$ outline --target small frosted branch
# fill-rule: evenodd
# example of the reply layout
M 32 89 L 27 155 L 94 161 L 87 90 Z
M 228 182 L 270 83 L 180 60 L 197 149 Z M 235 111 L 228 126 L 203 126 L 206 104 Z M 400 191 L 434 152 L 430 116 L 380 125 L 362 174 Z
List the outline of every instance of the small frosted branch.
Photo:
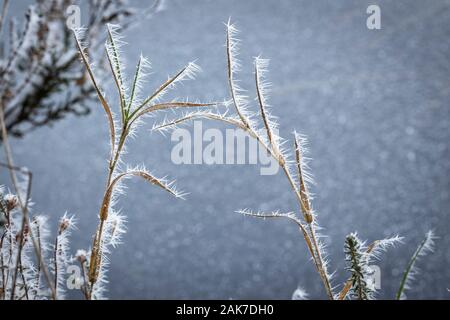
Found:
M 364 243 L 357 237 L 356 233 L 346 236 L 344 252 L 346 256 L 347 266 L 347 270 L 351 272 L 351 281 L 352 285 L 351 292 L 352 297 L 361 300 L 368 300 L 372 299 L 373 290 L 368 284 L 368 280 L 370 276 L 369 267 L 369 262 L 367 258 L 366 252 L 364 252 Z
M 361 243 L 362 247 L 362 250 L 365 250 L 365 256 L 369 264 L 371 264 L 372 259 L 379 260 L 381 253 L 386 252 L 387 250 L 396 246 L 399 244 L 403 243 L 403 237 L 397 236 L 393 237 L 375 241 L 366 247 L 365 247 L 364 243 Z M 353 283 L 352 284 L 352 279 L 349 279 L 344 285 L 341 291 L 337 296 L 337 300 L 344 300 L 347 296 L 348 293 L 352 287 Z

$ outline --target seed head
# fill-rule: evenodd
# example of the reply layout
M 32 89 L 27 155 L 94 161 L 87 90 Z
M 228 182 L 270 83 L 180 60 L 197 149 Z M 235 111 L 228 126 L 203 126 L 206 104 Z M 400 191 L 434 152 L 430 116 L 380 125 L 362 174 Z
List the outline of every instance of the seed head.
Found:
M 59 230 L 59 234 L 63 233 L 66 230 L 70 227 L 71 221 L 69 218 L 63 218 L 60 223 Z
M 75 256 L 78 261 L 82 264 L 86 262 L 87 258 L 86 259 L 87 254 L 88 253 L 84 250 L 81 249 L 77 251 Z
M 7 194 L 4 198 L 5 202 L 6 202 L 7 210 L 10 211 L 14 209 L 18 206 L 18 199 L 16 195 L 11 194 Z

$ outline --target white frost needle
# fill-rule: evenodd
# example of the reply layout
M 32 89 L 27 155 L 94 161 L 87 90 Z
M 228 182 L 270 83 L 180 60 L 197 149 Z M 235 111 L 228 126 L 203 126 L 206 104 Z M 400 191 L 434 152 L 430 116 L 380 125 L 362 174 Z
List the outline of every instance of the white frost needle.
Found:
M 373 286 L 369 283 L 371 274 L 369 257 L 366 251 L 365 243 L 359 239 L 356 233 L 352 233 L 346 237 L 344 251 L 347 264 L 346 268 L 351 274 L 350 283 L 351 281 L 351 297 L 360 300 L 372 300 L 375 290 Z

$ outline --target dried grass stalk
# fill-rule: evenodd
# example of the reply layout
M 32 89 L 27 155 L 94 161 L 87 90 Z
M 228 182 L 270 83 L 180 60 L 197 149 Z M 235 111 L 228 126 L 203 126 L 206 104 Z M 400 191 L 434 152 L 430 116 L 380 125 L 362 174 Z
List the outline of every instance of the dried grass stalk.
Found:
M 79 36 L 75 33 L 76 41 L 82 61 L 97 92 L 98 97 L 107 115 L 111 133 L 111 149 L 106 186 L 99 213 L 99 223 L 95 233 L 90 255 L 86 260 L 86 271 L 85 296 L 89 299 L 98 299 L 103 297 L 104 288 L 103 286 L 107 263 L 106 256 L 109 252 L 110 248 L 119 243 L 118 239 L 124 230 L 123 225 L 124 219 L 114 211 L 114 205 L 117 197 L 122 191 L 121 184 L 124 179 L 132 177 L 140 177 L 168 192 L 179 199 L 185 195 L 176 189 L 173 181 L 157 178 L 143 167 L 122 169 L 122 157 L 128 140 L 133 134 L 136 127 L 144 117 L 154 112 L 190 108 L 197 108 L 201 109 L 214 106 L 214 103 L 207 103 L 175 101 L 161 102 L 162 98 L 167 91 L 174 88 L 179 82 L 195 78 L 195 74 L 201 70 L 195 63 L 191 62 L 174 76 L 165 82 L 154 92 L 145 98 L 141 97 L 140 93 L 143 82 L 150 64 L 146 58 L 141 55 L 138 61 L 131 85 L 127 87 L 125 83 L 124 67 L 121 58 L 120 50 L 124 42 L 120 38 L 117 26 L 108 25 L 107 56 L 110 66 L 112 75 L 118 91 L 119 101 L 119 111 L 121 115 L 121 126 L 115 125 L 113 109 L 109 106 L 96 80 L 90 64 L 84 52 Z

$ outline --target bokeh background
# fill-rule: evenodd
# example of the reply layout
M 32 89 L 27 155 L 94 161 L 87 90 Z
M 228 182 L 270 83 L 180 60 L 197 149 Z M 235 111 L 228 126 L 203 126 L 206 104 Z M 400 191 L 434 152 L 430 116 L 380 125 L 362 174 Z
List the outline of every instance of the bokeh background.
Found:
M 450 1 L 316 0 L 312 1 L 168 0 L 161 12 L 126 32 L 125 58 L 129 66 L 133 65 L 141 52 L 150 58 L 153 68 L 147 90 L 152 90 L 169 75 L 195 58 L 204 70 L 195 81 L 188 82 L 176 92 L 176 96 L 212 100 L 227 98 L 224 24 L 230 16 L 241 31 L 242 84 L 253 97 L 252 57 L 260 54 L 271 59 L 269 79 L 273 82 L 272 106 L 281 123 L 281 134 L 287 137 L 295 129 L 307 135 L 310 141 L 311 168 L 316 180 L 314 202 L 328 247 L 332 270 L 336 270 L 335 285 L 341 284 L 348 276 L 344 268 L 343 242 L 346 234 L 355 231 L 369 241 L 397 234 L 405 237 L 405 244 L 384 254 L 380 263 L 382 282 L 379 298 L 393 298 L 406 263 L 428 230 L 433 228 L 438 236 L 435 253 L 420 262 L 421 272 L 408 298 L 449 298 L 450 276 L 450 78 Z M 294 210 L 297 206 L 284 175 L 260 176 L 258 166 L 236 166 L 174 165 L 169 156 L 173 145 L 169 138 L 149 131 L 154 120 L 149 120 L 129 146 L 128 164 L 144 164 L 158 174 L 177 178 L 179 186 L 190 193 L 186 201 L 174 200 L 167 194 L 141 181 L 129 181 L 127 194 L 118 205 L 128 216 L 128 230 L 124 244 L 116 249 L 111 258 L 109 293 L 110 298 L 289 299 L 299 284 L 314 298 L 326 298 L 297 227 L 287 221 L 262 221 L 240 216 L 233 211 L 242 208 L 261 210 Z M 50 128 L 39 129 L 20 140 L 12 140 L 16 162 L 31 169 L 34 174 L 33 202 L 35 212 L 48 214 L 56 226 L 57 218 L 66 211 L 78 215 L 78 229 L 73 235 L 73 250 L 89 247 L 105 182 L 108 150 L 108 127 L 100 106 L 94 106 L 92 114 L 84 119 L 71 117 Z M 366 8 L 370 3 L 381 6 L 382 30 L 366 29 Z M 21 18 L 28 1 L 12 1 L 12 12 Z M 150 5 L 152 1 L 131 1 L 132 6 L 143 7 Z M 2 183 L 7 183 L 7 175 L 1 171 Z M 204 127 L 222 126 L 204 123 Z

